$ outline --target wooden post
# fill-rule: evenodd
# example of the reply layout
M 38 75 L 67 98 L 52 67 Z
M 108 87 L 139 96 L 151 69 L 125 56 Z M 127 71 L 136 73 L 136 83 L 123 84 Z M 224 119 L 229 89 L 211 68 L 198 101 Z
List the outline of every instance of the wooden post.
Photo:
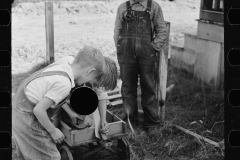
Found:
M 48 64 L 50 64 L 54 62 L 54 36 L 53 19 L 53 2 L 45 2 L 45 19 L 46 35 L 46 57 Z
M 186 129 L 182 127 L 177 125 L 172 125 L 174 126 L 178 129 L 184 132 L 193 136 L 197 138 L 206 141 L 204 142 L 208 142 L 208 143 L 217 147 L 220 147 L 220 144 L 216 142 L 202 136 L 198 134 Z
M 166 91 L 167 79 L 167 75 L 168 57 L 169 40 L 170 30 L 170 22 L 166 22 L 167 33 L 167 37 L 165 45 L 163 46 L 163 50 L 161 52 L 158 63 L 158 75 L 159 73 L 157 92 L 159 105 L 159 109 L 158 113 L 160 116 L 160 112 L 162 115 L 162 119 L 164 122 L 165 118 L 165 107 Z

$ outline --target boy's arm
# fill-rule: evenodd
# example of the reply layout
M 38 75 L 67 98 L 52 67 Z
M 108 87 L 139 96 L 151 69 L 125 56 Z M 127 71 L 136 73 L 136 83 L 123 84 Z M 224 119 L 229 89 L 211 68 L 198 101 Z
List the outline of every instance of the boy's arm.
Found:
M 62 107 L 66 112 L 75 124 L 77 124 L 77 121 L 78 119 L 83 120 L 83 118 L 79 115 L 70 109 L 69 105 L 66 103 L 65 102 L 62 106 Z
M 155 5 L 154 9 L 153 12 L 154 10 L 153 16 L 154 32 L 155 36 L 152 42 L 152 44 L 155 50 L 160 51 L 162 48 L 166 40 L 166 33 L 167 35 L 166 29 L 166 25 L 164 19 L 162 10 L 159 4 L 155 3 L 154 5 Z
M 98 96 L 99 102 L 98 107 L 100 115 L 100 116 L 101 132 L 104 133 L 108 132 L 109 126 L 106 120 L 107 104 L 107 100 L 108 96 L 106 92 L 105 92 L 100 88 L 94 88 L 94 89 L 96 92 Z
M 75 113 L 70 109 L 70 108 L 67 103 L 64 103 L 62 106 L 62 107 L 70 117 Z
M 98 106 L 100 114 L 101 120 L 100 118 L 101 130 L 100 130 L 101 132 L 106 134 L 108 131 L 110 126 L 109 125 L 106 120 L 106 115 L 107 107 L 106 100 L 99 100 L 99 106 Z
M 56 132 L 55 131 L 55 127 L 51 122 L 48 117 L 46 110 L 55 103 L 50 99 L 46 97 L 45 97 L 34 107 L 33 112 L 36 117 L 43 127 L 50 133 Z
M 98 106 L 101 118 L 101 121 L 104 122 L 106 121 L 106 115 L 107 105 L 106 100 L 99 100 L 99 105 Z
M 34 107 L 33 112 L 36 117 L 40 123 L 50 134 L 53 139 L 56 143 L 61 143 L 61 142 L 64 138 L 64 136 L 62 132 L 53 125 L 49 119 L 46 110 L 55 103 L 54 102 L 54 101 L 46 97 L 45 97 Z

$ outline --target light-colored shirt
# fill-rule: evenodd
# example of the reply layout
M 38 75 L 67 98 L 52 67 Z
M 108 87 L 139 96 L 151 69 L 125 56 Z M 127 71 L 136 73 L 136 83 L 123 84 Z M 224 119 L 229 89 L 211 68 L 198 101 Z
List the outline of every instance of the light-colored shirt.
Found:
M 37 78 L 32 81 L 26 86 L 25 93 L 28 99 L 35 104 L 39 103 L 39 101 L 45 97 L 46 97 L 54 101 L 54 105 L 50 107 L 53 108 L 61 101 L 69 95 L 71 88 L 75 87 L 73 71 L 68 63 L 59 63 L 58 61 L 52 64 L 57 64 L 43 71 L 43 72 L 52 71 L 62 71 L 67 73 L 70 78 L 60 75 L 54 75 L 41 77 Z
M 160 6 L 157 2 L 153 1 L 152 0 L 150 15 L 152 30 L 154 34 L 153 41 L 151 42 L 155 50 L 160 51 L 165 42 L 166 38 L 166 26 L 163 15 L 162 10 Z M 123 29 L 122 23 L 123 25 L 123 16 L 124 18 L 127 14 L 127 9 L 126 2 L 123 2 L 118 8 L 115 22 L 114 35 L 114 41 L 116 46 L 117 44 L 118 39 L 121 29 Z M 130 0 L 130 4 L 132 8 L 132 10 L 137 11 L 145 11 L 147 7 L 147 0 L 143 0 L 138 3 L 133 1 L 134 0 Z
M 74 75 L 70 65 L 73 62 L 74 58 L 73 56 L 66 56 L 57 61 L 52 64 L 56 64 L 55 65 L 43 71 L 43 72 L 52 71 L 62 71 L 67 73 L 71 80 L 71 82 L 68 77 L 67 77 L 59 75 L 55 75 L 49 76 L 40 77 L 32 81 L 26 86 L 25 93 L 28 99 L 35 104 L 39 103 L 39 102 L 43 97 L 47 97 L 55 102 L 55 104 L 50 108 L 53 108 L 62 100 L 69 95 L 71 88 L 75 87 L 74 79 Z M 108 96 L 106 92 L 105 92 L 100 88 L 93 88 L 96 93 L 97 93 L 98 97 L 99 100 L 103 100 L 108 98 Z

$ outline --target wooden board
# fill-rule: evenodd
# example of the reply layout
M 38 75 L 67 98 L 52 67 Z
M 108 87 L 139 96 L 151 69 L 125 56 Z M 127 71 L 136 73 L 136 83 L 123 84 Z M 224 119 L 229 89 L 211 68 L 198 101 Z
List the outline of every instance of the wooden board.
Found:
M 158 113 L 160 116 L 160 113 L 163 121 L 165 118 L 165 107 L 166 91 L 167 79 L 167 75 L 168 57 L 169 40 L 170 30 L 170 22 L 166 22 L 167 32 L 167 38 L 166 43 L 163 48 L 162 52 L 160 54 L 158 65 L 159 68 L 158 69 L 159 78 L 157 79 L 159 80 L 156 90 L 157 88 L 157 97 L 159 104 L 159 109 Z
M 223 12 L 216 12 L 212 11 L 211 13 L 211 11 L 203 10 L 201 12 L 201 16 L 200 18 L 205 20 L 209 20 L 221 23 L 225 22 L 224 21 L 224 16 Z
M 67 124 L 62 121 L 60 121 L 60 128 L 64 135 L 65 135 L 65 139 L 64 140 L 70 147 L 82 145 L 82 144 L 95 142 L 101 140 L 95 137 L 95 129 L 93 124 L 91 127 L 83 129 L 74 129 L 70 128 Z M 111 113 L 112 112 L 107 111 L 107 116 L 106 118 L 109 124 L 109 130 L 107 134 L 106 135 L 107 138 L 111 138 L 115 137 L 124 136 L 126 135 L 126 125 L 124 121 L 123 121 L 119 118 Z M 88 121 L 92 118 L 90 115 Z
M 46 57 L 48 64 L 50 64 L 54 62 L 54 31 L 53 14 L 53 2 L 45 2 L 45 19 L 46 35 Z
M 209 40 L 216 42 L 224 43 L 224 26 L 213 24 L 208 23 L 200 20 L 198 20 L 198 26 L 197 33 L 197 37 L 202 39 Z
M 201 80 L 206 83 L 211 84 L 214 86 L 217 86 L 218 84 L 219 78 L 220 58 L 222 52 L 221 51 L 221 43 L 199 39 L 197 40 L 196 49 L 196 55 L 194 69 L 194 76 L 198 77 Z
M 224 44 L 221 44 L 221 50 L 220 61 L 219 78 L 220 79 L 219 82 L 219 89 L 222 89 L 223 91 L 224 87 Z
M 195 52 L 196 43 L 197 37 L 196 33 L 192 34 L 186 33 L 184 33 L 184 50 L 190 50 L 194 52 Z
M 223 23 L 224 21 L 224 16 L 223 12 L 224 12 L 222 8 L 224 8 L 223 4 L 224 2 L 219 1 L 221 0 L 216 0 L 214 1 L 215 3 L 213 4 L 213 0 L 201 0 L 200 11 L 200 19 L 209 20 L 211 21 Z M 203 2 L 204 1 L 206 2 Z

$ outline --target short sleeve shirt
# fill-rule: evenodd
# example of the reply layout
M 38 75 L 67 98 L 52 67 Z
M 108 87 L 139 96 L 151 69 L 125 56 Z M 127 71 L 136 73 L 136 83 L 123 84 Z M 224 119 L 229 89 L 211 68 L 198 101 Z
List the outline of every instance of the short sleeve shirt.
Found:
M 69 95 L 71 88 L 75 87 L 74 79 L 74 75 L 71 68 L 70 64 L 73 62 L 74 58 L 73 56 L 67 56 L 55 62 L 53 67 L 47 69 L 42 72 L 53 71 L 62 71 L 67 73 L 71 80 L 70 82 L 69 78 L 61 75 L 56 75 L 40 77 L 32 81 L 26 86 L 25 93 L 29 100 L 35 104 L 39 103 L 39 101 L 45 97 L 46 97 L 54 101 L 54 105 L 50 107 L 53 108 L 62 100 Z M 107 93 L 105 92 L 100 88 L 94 88 L 95 92 L 97 93 L 98 97 L 99 100 L 103 100 L 108 98 Z
M 32 81 L 26 86 L 25 93 L 29 100 L 35 104 L 39 103 L 39 101 L 45 97 L 46 97 L 54 101 L 54 105 L 50 107 L 53 108 L 62 100 L 67 97 L 71 89 L 75 86 L 74 81 L 74 76 L 71 68 L 69 63 L 65 63 L 64 59 L 61 59 L 59 62 L 57 61 L 54 63 L 55 65 L 43 71 L 43 72 L 52 71 L 62 71 L 67 73 L 70 78 L 60 75 L 55 75 L 40 77 Z M 66 58 L 69 59 L 69 57 Z

